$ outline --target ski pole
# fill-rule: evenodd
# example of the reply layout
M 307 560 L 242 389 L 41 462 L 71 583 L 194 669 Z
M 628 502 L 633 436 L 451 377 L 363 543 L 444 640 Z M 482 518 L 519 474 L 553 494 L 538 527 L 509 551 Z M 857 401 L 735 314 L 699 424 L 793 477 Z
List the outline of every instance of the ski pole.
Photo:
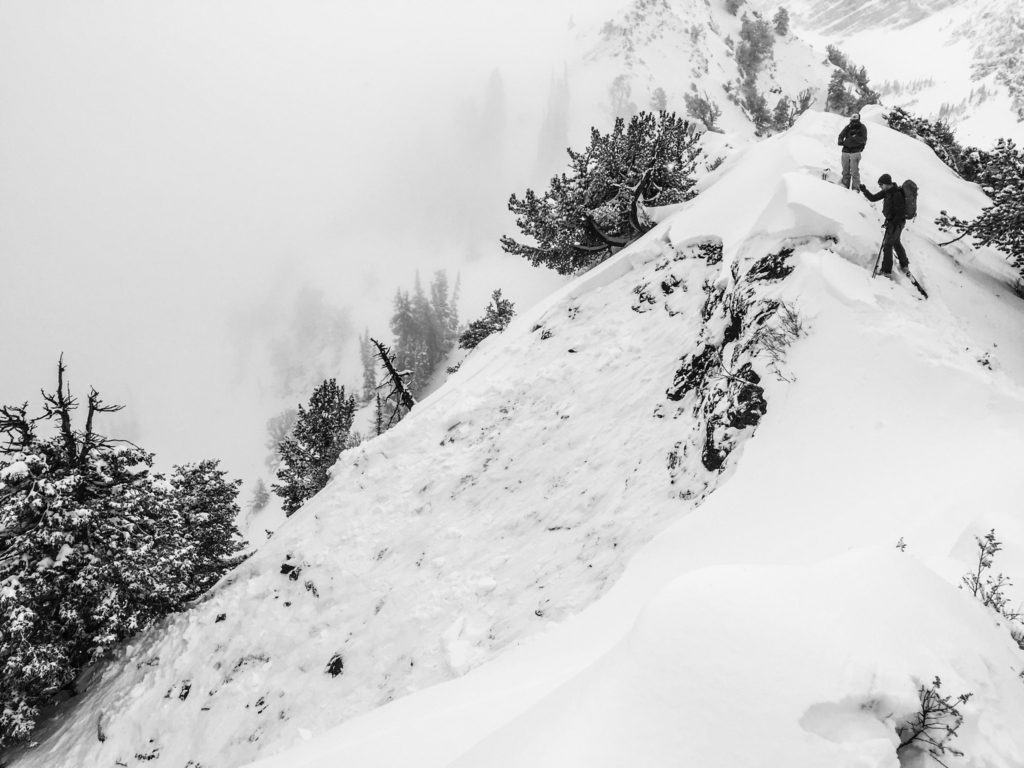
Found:
M 872 274 L 872 278 L 876 277 L 878 273 L 879 269 L 882 252 L 884 244 L 880 246 L 879 251 L 875 262 Z

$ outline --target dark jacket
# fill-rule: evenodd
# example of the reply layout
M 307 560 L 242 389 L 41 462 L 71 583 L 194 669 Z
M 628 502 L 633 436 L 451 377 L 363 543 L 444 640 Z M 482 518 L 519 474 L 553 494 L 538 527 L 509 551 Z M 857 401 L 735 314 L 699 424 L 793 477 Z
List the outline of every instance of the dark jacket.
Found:
M 867 138 L 867 129 L 863 122 L 859 121 L 850 121 L 839 134 L 838 143 L 842 145 L 843 151 L 849 153 L 862 152 L 866 146 Z
M 870 193 L 865 186 L 861 185 L 860 189 L 868 200 L 874 202 L 883 199 L 883 215 L 886 221 L 906 221 L 906 211 L 904 194 L 901 188 L 895 185 L 886 190 L 881 190 L 877 193 Z

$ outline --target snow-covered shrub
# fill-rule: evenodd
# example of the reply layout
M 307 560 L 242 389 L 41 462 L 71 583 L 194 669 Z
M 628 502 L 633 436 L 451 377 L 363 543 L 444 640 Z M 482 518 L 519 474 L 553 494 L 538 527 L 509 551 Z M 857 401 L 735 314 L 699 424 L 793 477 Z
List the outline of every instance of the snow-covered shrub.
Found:
M 758 354 L 764 354 L 768 359 L 770 368 L 779 380 L 790 381 L 789 377 L 782 372 L 782 366 L 787 352 L 794 342 L 805 335 L 803 321 L 795 306 L 784 302 L 778 302 L 774 312 L 773 322 L 766 321 L 758 327 L 751 339 L 751 348 Z
M 474 349 L 479 343 L 492 334 L 503 331 L 511 321 L 515 314 L 514 304 L 509 300 L 502 298 L 501 290 L 497 289 L 492 293 L 491 302 L 486 308 L 484 316 L 471 322 L 466 331 L 459 336 L 459 347 L 465 349 Z
M 993 574 L 994 558 L 1002 548 L 1002 543 L 997 539 L 994 528 L 982 538 L 976 537 L 978 553 L 975 568 L 963 577 L 961 588 L 965 588 L 985 606 L 991 609 L 1008 622 L 1011 634 L 1019 645 L 1024 649 L 1024 613 L 1019 607 L 1013 608 L 1010 603 L 1010 598 L 1005 590 L 1012 586 L 1012 581 L 1002 573 Z
M 64 363 L 60 363 L 57 392 L 45 396 L 45 411 L 39 418 L 28 418 L 26 406 L 0 408 L 0 430 L 8 439 L 0 454 L 0 748 L 29 737 L 42 709 L 62 698 L 85 665 L 98 661 L 118 643 L 202 594 L 241 559 L 238 554 L 243 545 L 236 529 L 238 481 L 228 481 L 215 460 L 175 468 L 169 478 L 152 472 L 153 455 L 134 445 L 109 440 L 94 431 L 94 416 L 119 408 L 104 405 L 95 389 L 89 395 L 85 429 L 74 429 L 72 414 L 79 404 L 64 385 Z M 56 434 L 40 438 L 36 425 L 56 421 Z
M 917 712 L 897 728 L 900 743 L 896 753 L 901 759 L 901 764 L 909 764 L 903 762 L 909 754 L 922 753 L 930 756 L 941 766 L 948 766 L 941 758 L 948 755 L 962 758 L 963 753 L 950 745 L 951 741 L 958 736 L 958 730 L 964 721 L 959 706 L 967 703 L 972 694 L 967 692 L 956 697 L 941 695 L 941 679 L 937 675 L 930 686 L 921 685 L 918 692 L 920 706 Z
M 569 149 L 570 170 L 552 178 L 549 189 L 539 195 L 529 188 L 521 199 L 513 194 L 508 205 L 522 234 L 537 244 L 528 244 L 503 235 L 501 242 L 504 251 L 525 257 L 535 266 L 547 266 L 565 275 L 587 270 L 645 233 L 653 226 L 644 212 L 644 207 L 668 205 L 692 198 L 695 167 L 701 155 L 700 133 L 693 124 L 669 112 L 642 112 L 627 122 L 618 117 L 611 132 L 604 134 L 592 127 L 590 144 L 582 153 Z

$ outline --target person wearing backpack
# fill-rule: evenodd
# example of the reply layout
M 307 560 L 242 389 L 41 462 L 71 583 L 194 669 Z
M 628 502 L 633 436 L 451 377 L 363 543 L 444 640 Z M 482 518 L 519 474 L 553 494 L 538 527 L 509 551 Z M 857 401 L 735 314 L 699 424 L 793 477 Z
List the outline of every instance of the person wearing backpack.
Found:
M 880 273 L 886 275 L 891 275 L 894 249 L 901 269 L 906 272 L 909 268 L 909 261 L 900 239 L 907 219 L 907 198 L 904 189 L 895 184 L 888 173 L 879 176 L 878 182 L 881 188 L 878 193 L 872 193 L 862 184 L 858 187 L 868 200 L 874 202 L 883 199 L 883 214 L 885 221 L 885 230 L 882 243 L 883 258 Z M 908 181 L 905 185 L 913 185 L 915 214 L 916 216 L 916 185 Z
M 854 113 L 850 118 L 849 122 L 838 135 L 838 144 L 842 146 L 841 164 L 842 170 L 841 184 L 845 187 L 854 190 L 860 189 L 859 162 L 867 141 L 867 130 L 865 125 L 861 122 L 859 113 Z

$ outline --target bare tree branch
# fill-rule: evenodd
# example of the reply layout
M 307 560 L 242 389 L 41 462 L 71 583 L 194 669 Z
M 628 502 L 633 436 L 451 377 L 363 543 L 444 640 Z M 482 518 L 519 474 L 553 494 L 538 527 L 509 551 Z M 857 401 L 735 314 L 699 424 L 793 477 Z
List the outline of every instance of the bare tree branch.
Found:
M 403 407 L 407 413 L 416 405 L 416 401 L 406 386 L 405 379 L 411 375 L 410 371 L 397 371 L 394 365 L 394 357 L 389 348 L 375 339 L 369 339 L 376 347 L 378 356 L 385 368 L 391 388 L 385 399 L 394 401 L 396 406 L 395 410 L 389 419 L 387 427 L 391 426 L 401 418 L 401 410 Z
M 41 390 L 44 401 L 44 409 L 46 418 L 58 417 L 60 421 L 60 434 L 65 446 L 65 450 L 70 461 L 75 462 L 78 453 L 77 445 L 71 421 L 71 411 L 76 410 L 79 402 L 70 394 L 70 385 L 65 385 L 64 376 L 67 367 L 63 362 L 63 355 L 61 354 L 58 364 L 58 384 L 56 393 L 50 395 Z

